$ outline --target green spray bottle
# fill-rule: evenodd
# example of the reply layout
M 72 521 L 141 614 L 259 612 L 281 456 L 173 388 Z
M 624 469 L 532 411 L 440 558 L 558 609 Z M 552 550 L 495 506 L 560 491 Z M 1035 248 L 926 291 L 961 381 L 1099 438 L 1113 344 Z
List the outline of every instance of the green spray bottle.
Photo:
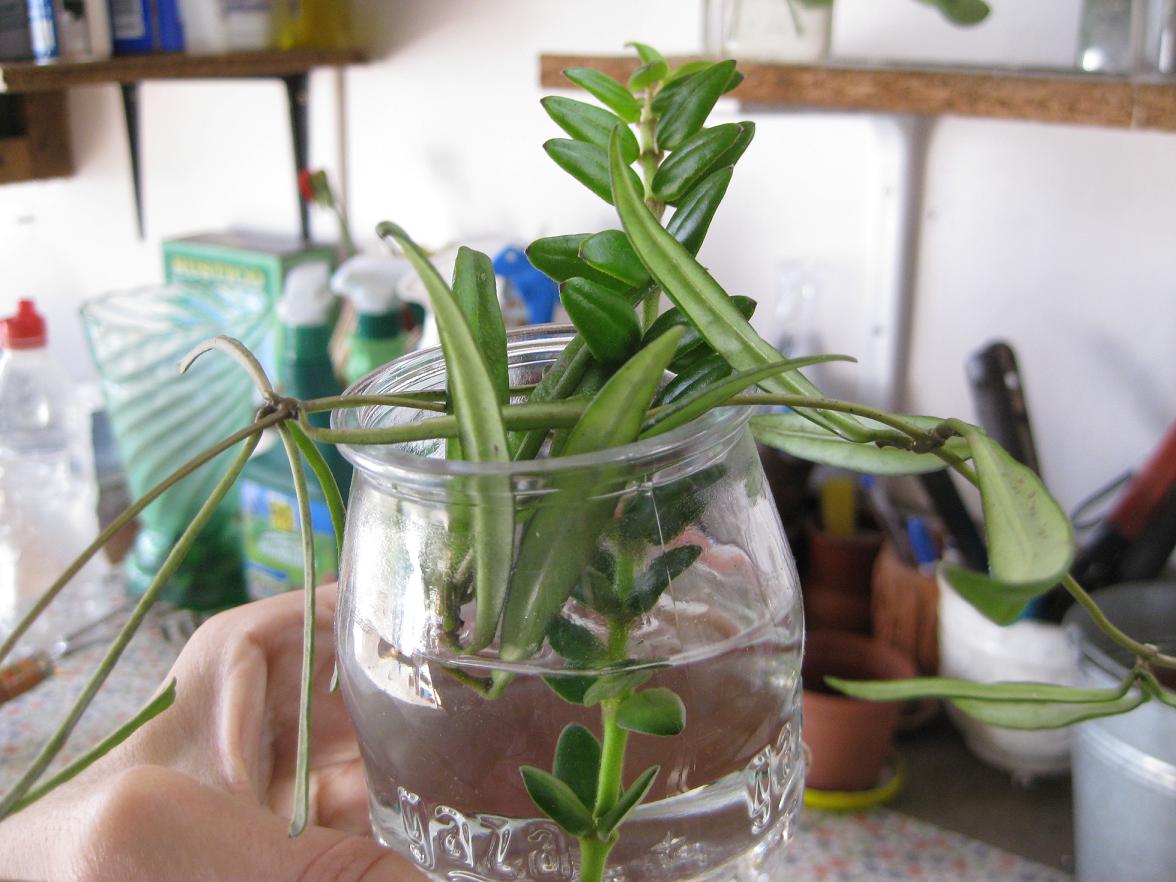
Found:
M 388 256 L 355 255 L 341 264 L 331 279 L 332 290 L 349 300 L 355 309 L 357 318 L 355 332 L 348 338 L 347 355 L 343 370 L 345 384 L 349 385 L 381 366 L 403 355 L 407 350 L 408 333 L 405 323 L 405 308 L 397 293 L 398 282 L 411 268 L 407 260 Z
M 303 587 L 302 552 L 298 505 L 285 449 L 275 431 L 269 431 L 245 469 L 240 482 L 246 587 L 251 600 Z M 303 399 L 335 395 L 342 391 L 329 355 L 334 298 L 328 286 L 329 266 L 323 261 L 300 264 L 289 272 L 278 308 L 283 344 L 278 370 L 278 385 L 286 395 Z M 338 551 L 326 501 L 315 475 L 303 464 L 309 497 L 317 582 L 333 581 L 338 571 Z M 332 445 L 318 445 L 344 496 L 350 487 L 351 467 Z M 329 422 L 329 412 L 309 414 L 310 423 L 326 427 Z

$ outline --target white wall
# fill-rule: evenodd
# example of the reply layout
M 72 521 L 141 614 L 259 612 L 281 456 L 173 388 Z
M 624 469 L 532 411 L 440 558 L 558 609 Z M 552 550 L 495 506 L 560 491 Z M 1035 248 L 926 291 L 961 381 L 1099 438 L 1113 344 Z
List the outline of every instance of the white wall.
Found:
M 1141 457 L 1176 412 L 1176 384 L 1170 380 L 1176 349 L 1176 136 L 947 119 L 937 124 L 931 141 L 906 405 L 915 410 L 970 417 L 962 367 L 965 356 L 996 335 L 1011 339 L 1021 358 L 1048 479 L 1065 504 Z M 312 77 L 313 162 L 346 176 L 353 225 L 363 246 L 374 247 L 373 226 L 394 217 L 430 246 L 483 233 L 509 234 L 524 242 L 539 234 L 615 227 L 611 209 L 555 168 L 541 153 L 541 141 L 559 134 L 538 107 L 537 56 L 543 51 L 616 53 L 631 36 L 655 43 L 669 53 L 699 49 L 699 0 L 541 0 L 359 1 L 356 6 L 357 29 L 379 59 L 345 73 L 345 105 L 336 104 L 335 77 L 326 71 Z M 70 96 L 77 175 L 64 180 L 0 187 L 0 310 L 22 296 L 36 296 L 51 315 L 54 349 L 80 378 L 91 374 L 74 316 L 79 302 L 108 289 L 159 280 L 160 238 L 235 224 L 292 232 L 297 228 L 292 167 L 282 91 L 273 83 L 151 84 L 142 87 L 147 240 L 137 241 L 120 105 L 115 87 L 78 88 Z M 870 116 L 758 114 L 756 142 L 742 162 L 702 257 L 729 290 L 761 299 L 760 329 L 774 335 L 772 299 L 782 262 L 811 261 L 820 280 L 816 328 L 825 349 L 861 353 L 867 337 L 860 306 L 872 272 L 873 209 L 882 192 Z M 336 127 L 345 118 L 346 154 L 339 155 Z M 852 388 L 852 374 L 833 374 L 833 386 Z

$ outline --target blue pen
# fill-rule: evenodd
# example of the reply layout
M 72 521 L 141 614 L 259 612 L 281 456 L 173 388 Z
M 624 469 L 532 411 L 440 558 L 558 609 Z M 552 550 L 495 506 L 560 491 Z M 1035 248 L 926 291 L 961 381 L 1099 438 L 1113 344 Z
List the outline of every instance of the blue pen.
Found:
M 915 560 L 916 565 L 923 571 L 933 568 L 939 557 L 935 541 L 925 521 L 917 516 L 911 516 L 906 520 L 907 533 Z

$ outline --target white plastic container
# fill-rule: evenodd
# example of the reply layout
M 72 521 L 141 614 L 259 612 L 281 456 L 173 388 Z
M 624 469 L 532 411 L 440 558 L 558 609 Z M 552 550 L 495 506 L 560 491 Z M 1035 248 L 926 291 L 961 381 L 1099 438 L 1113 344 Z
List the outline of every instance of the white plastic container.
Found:
M 1009 681 L 1033 681 L 1077 685 L 1078 673 L 1067 633 L 1061 626 L 1032 620 L 1023 620 L 1004 627 L 991 622 L 970 605 L 940 577 L 938 621 L 941 676 L 986 682 Z M 957 710 L 949 704 L 948 712 L 972 753 L 987 764 L 1012 773 L 1015 780 L 1026 784 L 1038 777 L 1064 773 L 1070 765 L 1070 737 L 1067 729 L 1029 731 L 1009 729 L 981 723 Z

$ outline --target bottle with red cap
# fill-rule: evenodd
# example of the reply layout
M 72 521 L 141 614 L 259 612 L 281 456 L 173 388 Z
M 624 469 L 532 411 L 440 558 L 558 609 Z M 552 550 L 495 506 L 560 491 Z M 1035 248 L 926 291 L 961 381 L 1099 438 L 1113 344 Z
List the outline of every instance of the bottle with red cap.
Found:
M 88 420 L 75 389 L 64 370 L 47 349 L 46 322 L 31 300 L 20 300 L 16 313 L 0 321 L 0 632 L 33 601 L 97 534 L 96 501 Z

